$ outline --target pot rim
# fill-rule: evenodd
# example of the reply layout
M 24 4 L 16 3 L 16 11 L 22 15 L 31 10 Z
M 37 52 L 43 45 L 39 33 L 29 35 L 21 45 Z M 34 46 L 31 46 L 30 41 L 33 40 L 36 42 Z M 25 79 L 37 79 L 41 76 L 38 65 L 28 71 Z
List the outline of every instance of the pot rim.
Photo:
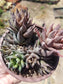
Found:
M 38 82 L 47 78 L 50 76 L 51 76 L 51 74 L 56 70 L 52 70 L 49 74 L 42 76 L 29 77 L 27 77 L 27 78 L 20 75 L 17 75 L 13 72 L 9 70 L 4 62 L 2 57 L 2 53 L 0 51 L 0 60 L 6 72 L 7 72 L 11 75 L 17 79 L 21 81 L 28 82 Z M 3 41 L 5 36 L 6 36 L 6 34 L 10 32 L 8 31 L 10 30 L 6 31 L 3 35 L 0 40 L 0 48 L 1 50 L 1 45 Z

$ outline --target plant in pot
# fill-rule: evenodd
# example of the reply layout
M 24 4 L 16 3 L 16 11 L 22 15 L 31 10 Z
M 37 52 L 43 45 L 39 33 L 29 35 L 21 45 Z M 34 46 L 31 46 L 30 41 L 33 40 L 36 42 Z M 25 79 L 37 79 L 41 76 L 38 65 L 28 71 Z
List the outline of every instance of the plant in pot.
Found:
M 25 10 L 23 9 L 19 10 L 17 8 L 15 12 L 11 12 L 11 17 L 9 21 L 10 25 L 7 32 L 3 35 L 0 41 L 0 50 L 1 50 L 0 54 L 0 58 L 3 65 L 7 72 L 11 74 L 13 76 L 22 81 L 31 82 L 36 82 L 44 79 L 50 76 L 56 68 L 58 64 L 59 58 L 59 56 L 61 56 L 58 51 L 58 50 L 63 49 L 63 29 L 60 29 L 60 25 L 57 25 L 54 29 L 53 27 L 53 23 L 48 30 L 47 28 L 46 30 L 46 28 L 45 24 L 41 25 L 43 26 L 41 27 L 37 25 L 32 23 L 32 21 L 29 17 L 29 14 L 27 9 Z

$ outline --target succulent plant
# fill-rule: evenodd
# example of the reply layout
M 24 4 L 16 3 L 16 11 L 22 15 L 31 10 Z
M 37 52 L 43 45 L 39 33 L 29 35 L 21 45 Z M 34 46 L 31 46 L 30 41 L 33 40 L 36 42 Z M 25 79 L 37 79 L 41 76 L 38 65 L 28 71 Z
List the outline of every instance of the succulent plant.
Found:
M 57 25 L 53 30 L 53 23 L 50 28 L 47 30 L 44 24 L 44 27 L 42 28 L 42 32 L 41 32 L 36 29 L 35 29 L 38 36 L 40 40 L 41 46 L 42 48 L 50 50 L 55 51 L 62 49 L 63 49 L 63 29 L 60 29 L 60 25 Z
M 6 65 L 7 63 L 8 68 L 13 69 L 18 69 L 18 70 L 20 73 L 22 69 L 25 65 L 25 63 L 23 59 L 24 59 L 24 56 L 22 52 L 14 51 L 12 51 L 9 56 L 5 55 L 7 61 Z
M 21 8 L 20 12 L 17 8 L 15 13 L 13 13 L 15 12 L 11 13 L 11 18 L 9 22 L 10 23 L 10 27 L 9 30 L 12 31 L 12 36 L 8 37 L 10 38 L 7 39 L 10 43 L 11 41 L 9 40 L 13 40 L 12 41 L 12 43 L 15 43 L 21 45 L 26 44 L 28 41 L 29 43 L 33 35 L 33 29 L 36 27 L 34 26 L 36 25 L 32 24 L 32 20 L 29 19 L 29 17 L 28 10 L 22 10 Z M 11 37 L 13 38 L 11 39 L 11 38 Z

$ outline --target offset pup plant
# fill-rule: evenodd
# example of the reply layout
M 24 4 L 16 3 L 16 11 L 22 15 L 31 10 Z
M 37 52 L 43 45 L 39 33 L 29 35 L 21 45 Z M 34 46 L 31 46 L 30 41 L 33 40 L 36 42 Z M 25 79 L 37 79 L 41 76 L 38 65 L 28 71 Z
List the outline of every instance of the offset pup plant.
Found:
M 32 21 L 29 17 L 29 14 L 27 9 L 25 10 L 21 9 L 21 10 L 16 9 L 16 11 L 15 12 L 11 12 L 11 17 L 9 21 L 10 25 L 7 32 L 2 36 L 0 45 L 1 49 L 0 50 L 1 50 L 0 57 L 3 64 L 8 73 L 9 73 L 18 79 L 23 81 L 32 82 L 36 82 L 44 79 L 50 76 L 52 73 L 56 68 L 58 64 L 59 58 L 59 56 L 61 56 L 58 51 L 59 50 L 63 49 L 63 29 L 60 29 L 60 25 L 57 25 L 54 29 L 53 27 L 53 23 L 49 29 L 46 28 L 45 24 L 41 25 L 43 26 L 41 27 L 37 25 L 32 23 Z

